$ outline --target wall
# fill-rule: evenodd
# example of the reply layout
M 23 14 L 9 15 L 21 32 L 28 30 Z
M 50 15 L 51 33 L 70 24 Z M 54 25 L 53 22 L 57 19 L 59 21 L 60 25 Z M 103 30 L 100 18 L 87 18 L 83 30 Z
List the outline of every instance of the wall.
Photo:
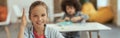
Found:
M 109 0 L 97 0 L 97 8 L 108 6 L 109 2 Z
M 26 10 L 26 14 L 28 10 L 26 9 L 28 9 L 31 2 L 33 2 L 33 0 L 29 0 L 29 2 L 26 0 L 7 0 L 8 2 L 8 10 L 9 12 L 7 13 L 11 13 L 11 15 L 10 22 L 15 23 L 17 19 L 17 15 L 15 13 L 13 9 L 13 6 L 16 5 L 18 6 L 20 10 L 18 11 L 21 11 L 20 16 L 22 12 L 22 10 L 23 6 Z
M 48 10 L 49 16 L 48 14 L 50 22 L 53 22 L 54 20 L 54 3 L 53 5 L 54 1 L 55 0 L 41 0 L 43 1 L 47 4 L 48 8 Z
M 118 7 L 117 14 L 118 12 L 117 16 L 117 21 L 118 19 L 117 23 L 119 27 L 120 25 L 120 0 L 118 0 L 117 4 L 118 2 L 117 6 L 118 4 Z
M 54 13 L 58 13 L 62 12 L 61 8 L 61 4 L 62 0 L 54 0 Z
M 18 6 L 20 10 L 18 11 L 21 11 L 21 13 L 18 15 L 22 15 L 22 7 L 23 8 L 25 8 L 25 12 L 27 17 L 28 22 L 29 21 L 28 16 L 28 12 L 30 4 L 34 2 L 35 1 L 37 0 L 28 0 L 30 1 L 26 0 L 9 0 L 7 1 L 8 3 L 8 13 L 11 13 L 12 14 L 10 19 L 12 23 L 15 23 L 17 19 L 17 15 L 15 13 L 13 9 L 13 6 L 16 5 Z M 51 0 L 41 0 L 43 1 L 48 5 L 49 13 L 52 14 L 53 14 L 53 1 Z M 53 17 L 53 15 L 50 15 L 50 17 Z M 50 20 L 53 20 L 53 18 L 50 18 Z

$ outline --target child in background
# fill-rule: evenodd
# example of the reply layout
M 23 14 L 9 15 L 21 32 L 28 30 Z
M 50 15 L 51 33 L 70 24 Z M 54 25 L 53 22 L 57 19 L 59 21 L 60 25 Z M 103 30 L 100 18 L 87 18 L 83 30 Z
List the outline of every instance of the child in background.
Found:
M 61 2 L 63 3 L 61 5 L 62 9 L 64 12 L 65 13 L 64 16 L 57 20 L 57 22 L 58 22 L 71 21 L 75 23 L 81 22 L 79 23 L 85 22 L 86 22 L 86 21 L 88 17 L 87 15 L 83 15 L 81 11 L 80 12 L 81 8 L 80 3 L 76 0 L 65 0 Z
M 50 27 L 46 25 L 48 17 L 48 12 L 47 14 L 48 11 L 47 6 L 44 2 L 40 1 L 36 1 L 33 3 L 32 4 L 30 7 L 29 12 L 29 19 L 31 20 L 32 24 L 31 25 L 33 26 L 29 27 L 26 28 L 27 22 L 26 23 L 26 18 L 24 12 L 23 13 L 22 19 L 22 23 L 20 27 L 20 30 L 18 34 L 18 38 L 64 38 L 60 32 L 55 29 Z
M 61 5 L 62 9 L 65 13 L 64 16 L 57 20 L 57 22 L 62 22 L 66 21 L 76 23 L 85 23 L 87 19 L 87 16 L 82 14 L 83 13 L 79 10 L 81 10 L 80 6 L 81 7 L 79 2 L 76 0 L 63 0 Z M 63 35 L 67 38 L 80 38 L 79 32 L 70 32 L 66 33 L 64 34 L 63 32 Z

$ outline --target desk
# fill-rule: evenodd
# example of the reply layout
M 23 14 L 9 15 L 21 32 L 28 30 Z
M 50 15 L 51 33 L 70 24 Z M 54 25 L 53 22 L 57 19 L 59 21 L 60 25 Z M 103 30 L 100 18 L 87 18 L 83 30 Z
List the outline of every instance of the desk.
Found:
M 64 26 L 60 26 L 57 24 L 47 24 L 48 26 L 53 27 L 57 29 L 61 32 L 65 32 L 76 31 L 88 31 L 90 35 L 90 38 L 92 38 L 91 32 L 93 31 L 97 31 L 98 38 L 100 38 L 99 33 L 100 30 L 111 30 L 111 28 L 99 23 L 95 22 L 90 22 L 88 23 L 83 24 L 75 23 L 70 25 Z

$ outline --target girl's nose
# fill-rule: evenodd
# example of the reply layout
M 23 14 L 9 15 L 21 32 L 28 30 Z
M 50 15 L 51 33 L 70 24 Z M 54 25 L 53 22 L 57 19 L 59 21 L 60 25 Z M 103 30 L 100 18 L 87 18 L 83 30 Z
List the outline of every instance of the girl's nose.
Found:
M 41 21 L 43 19 L 40 17 L 39 16 L 38 21 Z

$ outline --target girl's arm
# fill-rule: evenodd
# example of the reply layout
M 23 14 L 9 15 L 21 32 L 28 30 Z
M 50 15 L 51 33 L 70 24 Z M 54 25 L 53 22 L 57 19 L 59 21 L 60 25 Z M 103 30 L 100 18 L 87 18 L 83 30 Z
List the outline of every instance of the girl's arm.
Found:
M 25 26 L 24 28 L 21 24 L 20 29 L 18 34 L 18 38 L 24 38 L 24 34 Z
M 26 27 L 27 23 L 26 21 L 26 17 L 24 11 L 24 7 L 23 9 L 23 13 L 22 18 L 22 22 L 20 26 L 20 30 L 18 34 L 18 38 L 24 38 L 24 31 Z

